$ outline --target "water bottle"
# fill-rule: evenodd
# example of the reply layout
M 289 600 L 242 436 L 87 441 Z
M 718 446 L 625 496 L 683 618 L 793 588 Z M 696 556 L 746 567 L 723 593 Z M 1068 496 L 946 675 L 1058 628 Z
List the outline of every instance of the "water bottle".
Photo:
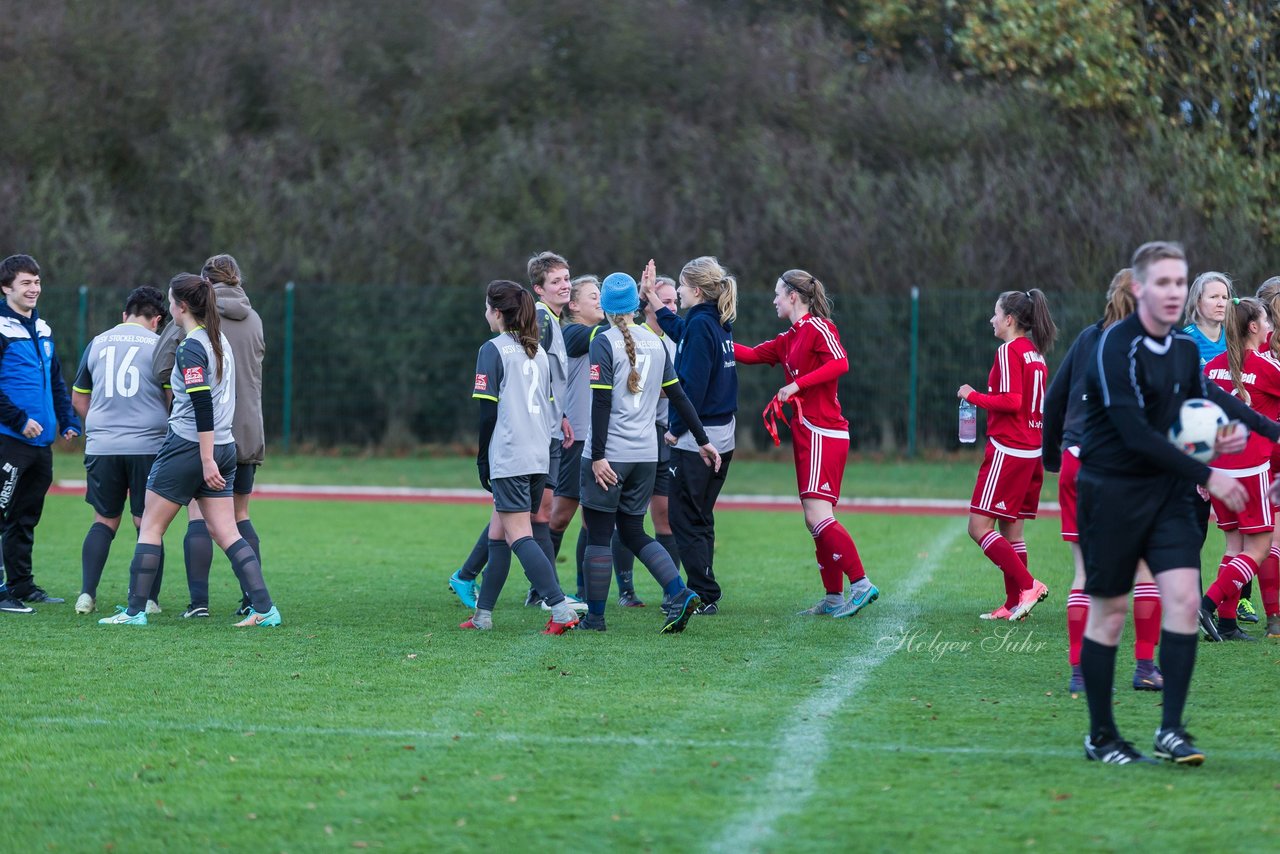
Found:
M 968 444 L 976 442 L 977 434 L 977 408 L 975 404 L 967 400 L 960 400 L 959 405 L 958 437 L 960 442 Z

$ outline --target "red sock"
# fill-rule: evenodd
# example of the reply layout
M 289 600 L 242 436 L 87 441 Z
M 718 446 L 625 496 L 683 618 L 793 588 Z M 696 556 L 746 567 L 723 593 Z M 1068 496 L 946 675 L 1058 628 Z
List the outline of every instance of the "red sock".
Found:
M 839 571 L 846 575 L 851 583 L 856 582 L 866 576 L 857 550 L 851 535 L 833 516 L 819 523 L 813 531 L 818 553 L 827 555 L 830 562 Z M 820 564 L 824 564 L 820 556 Z
M 1006 609 L 1012 610 L 1018 605 L 1020 598 L 1020 590 L 1015 582 L 1006 575 L 1004 579 L 1006 598 L 1004 605 Z M 1010 541 L 1011 546 L 1020 559 L 1024 567 L 1029 567 L 1029 560 L 1025 541 Z
M 1218 579 L 1222 577 L 1232 556 L 1224 554 L 1220 560 L 1214 580 L 1204 592 L 1204 596 L 1209 598 L 1215 603 L 1215 608 L 1220 599 L 1226 597 L 1226 592 L 1223 585 L 1218 585 Z
M 1016 586 L 1019 591 L 1031 589 L 1034 582 L 1027 568 L 1006 539 L 994 529 L 983 537 L 980 544 L 983 552 Z
M 1157 584 L 1150 582 L 1135 584 L 1133 595 L 1133 615 L 1135 635 L 1134 655 L 1136 660 L 1149 661 L 1153 659 L 1155 647 L 1161 633 L 1161 605 Z
M 1024 567 L 1029 568 L 1029 557 L 1027 547 L 1025 541 L 1009 541 L 1011 546 L 1020 559 Z
M 1081 647 L 1087 621 L 1090 601 L 1088 596 L 1083 593 L 1082 589 L 1073 589 L 1069 592 L 1067 604 L 1067 625 L 1069 645 L 1069 664 L 1074 667 L 1079 665 Z
M 1246 554 L 1241 553 L 1232 557 L 1221 567 L 1217 578 L 1205 593 L 1218 607 L 1219 616 L 1235 620 L 1241 588 L 1257 574 L 1257 564 Z
M 1258 577 L 1265 614 L 1269 617 L 1280 615 L 1280 548 L 1273 546 L 1269 555 L 1259 568 Z
M 822 552 L 818 552 L 818 571 L 822 578 L 822 589 L 832 595 L 845 595 L 845 576 L 838 566 L 822 565 Z

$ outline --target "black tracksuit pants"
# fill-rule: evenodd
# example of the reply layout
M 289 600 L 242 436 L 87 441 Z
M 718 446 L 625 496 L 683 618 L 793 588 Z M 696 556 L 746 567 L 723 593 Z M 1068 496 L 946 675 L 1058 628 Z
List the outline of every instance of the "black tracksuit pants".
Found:
M 687 585 L 706 603 L 716 602 L 722 594 L 713 571 L 715 536 L 714 506 L 726 479 L 733 452 L 722 454 L 719 473 L 706 464 L 698 453 L 672 448 L 670 465 L 674 470 L 671 488 L 669 516 L 687 578 Z
M 33 578 L 32 557 L 35 529 L 41 518 L 46 495 L 52 483 L 52 452 L 49 446 L 34 446 L 9 436 L 0 436 L 0 552 L 3 556 L 5 579 L 12 596 L 20 599 L 31 594 L 36 586 Z

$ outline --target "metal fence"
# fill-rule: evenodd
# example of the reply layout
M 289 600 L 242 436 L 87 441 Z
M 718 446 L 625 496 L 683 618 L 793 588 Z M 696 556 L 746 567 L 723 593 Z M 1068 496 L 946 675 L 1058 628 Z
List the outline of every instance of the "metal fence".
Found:
M 264 368 L 264 416 L 270 444 L 282 449 L 348 447 L 395 452 L 425 444 L 475 444 L 475 414 L 469 398 L 476 350 L 489 335 L 483 316 L 483 293 L 480 287 L 393 285 L 313 285 L 289 283 L 249 288 L 250 298 L 263 319 L 268 344 Z M 997 343 L 988 323 L 997 293 L 921 288 L 912 293 L 836 295 L 835 318 L 853 366 L 839 391 L 856 451 L 903 454 L 956 447 L 956 387 L 966 382 L 983 389 Z M 50 285 L 40 299 L 40 314 L 53 325 L 65 371 L 70 374 L 90 337 L 117 322 L 128 287 Z M 771 445 L 759 417 L 765 403 L 784 382 L 780 368 L 744 367 L 739 371 L 739 444 L 761 450 Z M 1051 310 L 1060 329 L 1059 344 L 1049 359 L 1051 372 L 1076 334 L 1102 313 L 1102 293 L 1049 293 Z M 781 331 L 769 292 L 741 292 L 734 340 L 753 345 Z

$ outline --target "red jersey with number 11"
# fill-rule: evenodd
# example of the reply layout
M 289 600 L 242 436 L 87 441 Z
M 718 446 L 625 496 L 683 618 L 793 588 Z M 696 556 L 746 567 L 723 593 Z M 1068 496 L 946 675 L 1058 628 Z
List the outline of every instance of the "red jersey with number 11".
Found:
M 830 320 L 807 314 L 780 335 L 755 347 L 749 347 L 734 342 L 735 360 L 743 364 L 783 364 L 788 382 L 795 382 L 801 389 L 793 398 L 800 399 L 803 419 L 812 427 L 847 432 L 848 422 L 843 416 L 837 392 L 839 377 L 848 371 L 848 360 L 835 326 Z
M 988 393 L 973 392 L 968 400 L 988 411 L 987 435 L 990 439 L 1013 448 L 1025 450 L 1040 449 L 1042 444 L 1043 412 L 1047 379 L 1047 367 L 1044 357 L 1036 349 L 1030 338 L 1023 336 L 1001 345 L 997 352 L 988 381 Z

